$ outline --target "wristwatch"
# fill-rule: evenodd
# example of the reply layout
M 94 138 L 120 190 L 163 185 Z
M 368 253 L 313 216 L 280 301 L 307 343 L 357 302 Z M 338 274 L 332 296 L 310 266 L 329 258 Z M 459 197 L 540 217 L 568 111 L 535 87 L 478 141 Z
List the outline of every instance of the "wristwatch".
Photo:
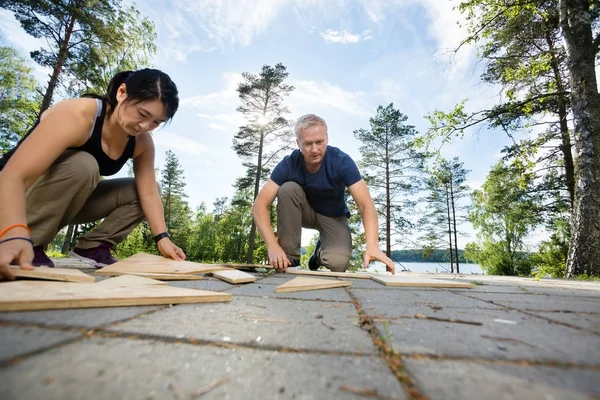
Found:
M 158 243 L 158 241 L 166 237 L 169 238 L 170 238 L 170 236 L 168 232 L 163 232 L 153 237 L 154 242 L 157 243 Z

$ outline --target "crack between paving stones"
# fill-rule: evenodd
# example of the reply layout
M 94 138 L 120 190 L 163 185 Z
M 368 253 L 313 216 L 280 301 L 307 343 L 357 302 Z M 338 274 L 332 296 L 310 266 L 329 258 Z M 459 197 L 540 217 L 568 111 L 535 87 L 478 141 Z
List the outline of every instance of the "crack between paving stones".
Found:
M 502 307 L 506 310 L 516 311 L 523 314 L 556 324 L 565 326 L 576 330 L 596 336 L 600 337 L 600 333 L 576 326 L 560 321 L 545 317 L 526 311 L 522 310 L 509 306 L 504 305 L 499 303 L 496 303 L 492 300 L 485 300 L 481 299 L 471 296 L 467 295 L 463 295 L 463 296 L 491 304 L 497 305 Z
M 579 369 L 595 371 L 600 371 L 600 365 L 594 365 L 580 364 L 572 362 L 553 361 L 551 360 L 545 361 L 541 360 L 523 359 L 512 360 L 478 357 L 453 356 L 449 355 L 426 354 L 414 353 L 398 353 L 402 358 L 418 360 L 454 361 L 480 363 L 497 364 L 523 366 L 540 367 L 548 367 L 568 369 Z
M 133 332 L 121 331 L 115 331 L 99 328 L 86 328 L 63 326 L 56 325 L 50 326 L 34 323 L 11 321 L 0 321 L 0 326 L 13 326 L 34 328 L 73 333 L 78 333 L 82 336 L 42 349 L 16 357 L 19 361 L 31 355 L 36 355 L 71 342 L 75 342 L 79 340 L 97 337 L 110 339 L 114 338 L 136 340 L 150 340 L 164 343 L 181 344 L 190 344 L 196 346 L 217 347 L 234 349 L 239 348 L 266 351 L 275 351 L 283 353 L 298 353 L 331 356 L 345 356 L 371 358 L 376 357 L 376 355 L 367 353 L 336 351 L 327 351 L 316 349 L 302 349 L 282 346 L 262 345 L 257 345 L 253 342 L 249 343 L 234 343 L 191 338 L 181 338 Z
M 185 344 L 190 344 L 195 346 L 218 347 L 232 349 L 248 349 L 264 351 L 274 351 L 284 353 L 297 353 L 332 356 L 343 356 L 371 358 L 376 356 L 373 354 L 338 351 L 327 351 L 316 349 L 304 349 L 280 346 L 268 345 L 258 345 L 252 341 L 248 343 L 235 343 L 192 338 L 181 338 L 142 333 L 121 331 L 122 332 L 103 330 L 96 330 L 90 333 L 89 337 L 116 338 L 123 338 L 133 340 L 151 340 L 164 343 Z
M 379 353 L 402 386 L 408 398 L 412 400 L 430 400 L 427 396 L 422 393 L 408 373 L 402 362 L 401 357 L 392 350 L 392 348 L 381 339 L 381 335 L 376 327 L 374 322 L 362 309 L 358 299 L 354 296 L 349 288 L 344 288 L 350 297 L 354 305 L 359 316 L 359 327 L 366 330 L 370 335 L 375 346 L 379 349 Z
M 0 362 L 0 368 L 6 368 L 21 362 L 30 357 L 42 354 L 51 350 L 58 349 L 75 343 L 83 340 L 87 338 L 85 334 L 81 336 L 69 339 L 63 341 L 41 349 L 39 349 L 19 355 Z

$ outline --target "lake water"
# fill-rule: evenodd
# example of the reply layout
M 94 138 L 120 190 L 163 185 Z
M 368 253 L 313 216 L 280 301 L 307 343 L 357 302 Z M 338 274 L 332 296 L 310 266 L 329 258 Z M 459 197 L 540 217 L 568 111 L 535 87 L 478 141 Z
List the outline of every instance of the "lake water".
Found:
M 424 262 L 396 262 L 396 272 L 402 272 L 405 268 L 416 273 L 441 273 L 450 272 L 450 263 Z M 484 274 L 484 273 L 479 265 L 470 263 L 466 264 L 460 263 L 459 268 L 461 274 Z M 385 271 L 385 267 L 384 264 L 377 262 L 373 262 L 369 268 L 369 270 L 378 271 Z

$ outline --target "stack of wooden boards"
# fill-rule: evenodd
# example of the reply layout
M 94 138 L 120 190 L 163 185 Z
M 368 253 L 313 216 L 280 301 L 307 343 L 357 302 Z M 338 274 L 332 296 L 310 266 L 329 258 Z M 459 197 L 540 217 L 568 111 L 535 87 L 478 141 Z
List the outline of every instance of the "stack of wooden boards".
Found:
M 255 276 L 235 269 L 236 265 L 224 265 L 202 264 L 183 261 L 176 261 L 158 256 L 143 253 L 132 256 L 110 266 L 98 270 L 96 274 L 102 276 L 117 276 L 95 283 L 94 277 L 75 269 L 53 268 L 40 267 L 30 271 L 14 267 L 13 271 L 17 278 L 38 279 L 42 281 L 24 281 L 4 282 L 0 284 L 0 311 L 15 311 L 124 306 L 220 302 L 231 301 L 231 294 L 203 290 L 172 287 L 163 281 L 172 280 L 204 280 L 202 273 L 209 274 L 233 284 L 252 282 L 256 280 Z

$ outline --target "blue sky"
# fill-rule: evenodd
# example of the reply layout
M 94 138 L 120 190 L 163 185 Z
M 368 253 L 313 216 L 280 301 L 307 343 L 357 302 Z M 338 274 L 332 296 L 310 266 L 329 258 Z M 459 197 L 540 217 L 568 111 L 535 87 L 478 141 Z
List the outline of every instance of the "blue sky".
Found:
M 394 104 L 421 133 L 430 128 L 424 116 L 436 109 L 448 110 L 465 98 L 469 98 L 469 108 L 473 110 L 491 106 L 496 100 L 497 89 L 481 85 L 475 49 L 467 46 L 451 58 L 451 51 L 465 36 L 465 31 L 456 24 L 462 17 L 453 9 L 457 1 L 429 0 L 147 0 L 136 5 L 142 13 L 155 21 L 158 34 L 158 52 L 153 65 L 167 72 L 179 87 L 181 106 L 173 122 L 156 132 L 157 166 L 162 168 L 165 152 L 170 149 L 176 153 L 184 169 L 190 205 L 194 208 L 204 201 L 210 209 L 215 198 L 234 194 L 232 184 L 244 171 L 239 159 L 231 147 L 233 135 L 244 120 L 234 109 L 240 104 L 235 90 L 243 72 L 257 73 L 264 64 L 284 63 L 289 73 L 288 83 L 296 87 L 286 102 L 294 118 L 306 113 L 315 113 L 325 118 L 329 126 L 329 144 L 340 148 L 358 160 L 358 144 L 353 135 L 353 130 L 369 127 L 368 119 L 375 114 L 378 105 Z M 443 148 L 443 156 L 458 156 L 471 171 L 468 182 L 472 188 L 479 188 L 491 166 L 499 159 L 500 149 L 510 141 L 504 133 L 483 129 L 473 131 Z M 10 12 L 0 9 L 0 29 L 5 40 L 26 54 L 44 43 L 29 36 L 22 30 Z M 36 75 L 41 82 L 45 82 L 47 72 L 37 66 Z M 458 241 L 460 246 L 472 240 L 472 236 Z M 305 234 L 302 239 L 305 244 L 311 235 Z

